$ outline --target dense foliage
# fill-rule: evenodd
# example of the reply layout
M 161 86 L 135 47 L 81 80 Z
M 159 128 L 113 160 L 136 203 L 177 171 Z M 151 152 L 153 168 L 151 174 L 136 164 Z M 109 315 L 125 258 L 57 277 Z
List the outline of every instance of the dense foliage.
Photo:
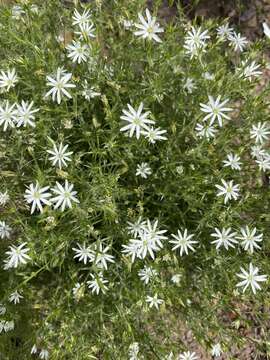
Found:
M 247 340 L 246 333 L 238 330 L 255 326 L 261 328 L 261 336 L 256 341 L 256 354 L 268 353 L 267 324 L 269 319 L 266 275 L 270 273 L 269 255 L 269 182 L 270 156 L 268 152 L 269 120 L 269 86 L 260 80 L 267 64 L 262 53 L 268 38 L 251 44 L 227 24 L 199 20 L 193 25 L 184 18 L 180 6 L 172 24 L 152 17 L 158 14 L 160 0 L 149 13 L 144 0 L 95 1 L 84 7 L 66 7 L 58 0 L 43 1 L 1 7 L 0 60 L 0 132 L 0 211 L 1 263 L 0 352 L 3 359 L 28 359 L 38 357 L 45 359 L 196 359 L 196 349 L 189 349 L 180 335 L 179 327 L 186 326 L 209 355 L 217 343 L 224 353 L 233 347 L 243 348 Z

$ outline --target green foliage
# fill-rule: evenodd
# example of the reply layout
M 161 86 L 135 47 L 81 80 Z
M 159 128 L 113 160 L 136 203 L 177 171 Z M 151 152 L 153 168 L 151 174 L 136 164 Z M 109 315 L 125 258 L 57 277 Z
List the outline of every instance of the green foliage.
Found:
M 255 296 L 248 290 L 243 294 L 236 289 L 237 273 L 251 262 L 258 266 L 263 274 L 269 274 L 269 184 L 265 185 L 257 165 L 249 153 L 254 142 L 250 137 L 251 125 L 269 120 L 269 87 L 257 88 L 258 82 L 240 78 L 235 70 L 246 57 L 264 65 L 263 51 L 264 41 L 251 44 L 244 54 L 236 53 L 216 36 L 216 23 L 212 21 L 202 22 L 203 29 L 208 29 L 211 39 L 205 53 L 191 59 L 183 49 L 184 37 L 190 25 L 180 11 L 171 24 L 159 20 L 165 31 L 160 44 L 140 39 L 123 26 L 123 19 L 137 21 L 137 13 L 145 10 L 146 1 L 96 1 L 89 5 L 96 30 L 96 38 L 91 40 L 91 60 L 75 65 L 66 55 L 65 46 L 74 35 L 72 25 L 73 7 L 65 8 L 58 0 L 40 1 L 38 14 L 32 13 L 30 4 L 22 5 L 25 13 L 20 19 L 14 20 L 11 7 L 2 6 L 0 16 L 0 68 L 4 71 L 15 67 L 20 81 L 9 92 L 0 94 L 0 99 L 18 103 L 22 100 L 33 101 L 39 111 L 36 115 L 36 127 L 22 127 L 1 131 L 0 148 L 0 191 L 8 190 L 10 201 L 1 208 L 0 220 L 6 221 L 13 229 L 10 239 L 1 239 L 1 264 L 9 245 L 27 243 L 32 261 L 23 267 L 0 271 L 0 300 L 8 309 L 2 319 L 15 321 L 15 330 L 0 334 L 0 352 L 3 359 L 29 359 L 32 345 L 49 350 L 51 359 L 127 359 L 129 345 L 133 342 L 140 343 L 140 353 L 147 359 L 164 359 L 171 351 L 176 354 L 187 349 L 178 332 L 181 323 L 192 330 L 198 342 L 208 351 L 212 344 L 219 341 L 227 351 L 233 345 L 244 347 L 246 336 L 238 331 L 240 326 L 247 331 L 254 326 L 267 329 L 269 303 L 266 282 Z M 155 258 L 138 259 L 132 264 L 130 258 L 123 255 L 121 246 L 128 243 L 127 221 L 135 222 L 140 215 L 151 220 L 158 219 L 161 228 L 167 229 L 167 237 L 186 227 L 198 240 L 196 251 L 182 257 L 173 250 L 167 239 Z M 45 206 L 43 213 L 36 212 L 31 215 L 24 198 L 26 186 L 37 181 L 43 186 L 54 186 L 56 181 L 63 183 L 66 179 L 75 186 L 81 204 L 63 212 Z M 97 244 L 101 241 L 108 245 L 115 260 L 104 273 L 109 282 L 106 294 L 95 295 L 87 288 L 86 281 L 91 280 L 90 273 L 100 271 L 95 265 L 77 262 L 72 249 L 78 243 Z M 123 125 L 120 117 L 128 102 L 136 109 L 142 101 L 159 128 L 167 130 L 167 140 L 151 144 L 144 138 L 127 137 L 119 130 Z M 211 141 L 198 138 L 194 127 L 203 118 L 199 103 L 207 103 L 209 95 L 230 99 L 230 105 L 234 110 L 230 119 Z M 238 246 L 227 251 L 223 248 L 217 251 L 210 235 L 214 228 L 230 227 L 237 231 L 244 225 L 255 226 L 264 234 L 262 249 L 250 254 Z M 43 96 L 47 93 L 46 76 L 54 73 L 58 67 L 64 67 L 73 77 L 72 99 L 62 101 L 60 105 Z M 73 155 L 68 167 L 60 170 L 51 165 L 47 151 L 52 148 L 52 142 L 68 144 Z M 215 184 L 221 184 L 221 179 L 231 180 L 240 185 L 240 198 L 227 204 L 218 196 Z M 146 286 L 139 278 L 137 273 L 145 265 L 152 266 L 159 275 Z M 230 152 L 241 156 L 242 168 L 239 172 L 223 166 L 223 161 Z M 159 311 L 151 310 L 145 301 L 146 296 L 156 292 L 164 301 Z M 135 175 L 137 165 L 143 162 L 150 164 L 152 174 L 146 180 Z M 102 94 L 88 101 L 82 95 L 84 80 Z M 19 305 L 9 304 L 8 297 L 15 289 L 24 295 Z M 266 352 L 269 345 L 262 331 L 257 350 Z M 197 86 L 190 95 L 184 86 L 187 78 L 192 78 Z M 75 299 L 72 290 L 77 282 L 84 284 Z M 170 278 L 177 273 L 181 275 L 180 284 L 174 284 Z M 203 75 L 206 71 L 214 75 L 214 80 L 207 80 Z M 153 13 L 159 10 L 159 2 L 155 2 Z M 64 42 L 56 41 L 59 35 L 64 35 Z

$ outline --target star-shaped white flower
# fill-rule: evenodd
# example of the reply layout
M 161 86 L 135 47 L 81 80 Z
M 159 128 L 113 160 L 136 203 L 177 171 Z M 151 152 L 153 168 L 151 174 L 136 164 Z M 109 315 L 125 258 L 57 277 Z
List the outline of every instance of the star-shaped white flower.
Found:
M 207 42 L 206 42 L 210 37 L 208 34 L 208 30 L 203 31 L 201 28 L 202 27 L 196 28 L 192 26 L 185 37 L 184 42 L 184 50 L 185 48 L 187 54 L 190 55 L 191 58 L 196 57 L 202 52 L 206 51 Z
M 90 10 L 86 10 L 86 8 L 81 15 L 77 9 L 76 10 L 75 8 L 73 18 L 72 16 L 73 21 L 72 25 L 80 25 L 88 23 L 91 19 L 91 14 Z
M 159 299 L 157 294 L 156 294 L 152 297 L 153 296 L 148 296 L 146 297 L 146 301 L 149 305 L 150 308 L 154 307 L 153 306 L 157 309 L 159 309 L 159 306 L 165 301 L 161 299 Z
M 231 118 L 225 113 L 231 111 L 234 109 L 224 106 L 228 103 L 229 99 L 227 99 L 221 102 L 221 100 L 220 102 L 221 97 L 220 95 L 215 99 L 211 96 L 208 97 L 209 101 L 208 104 L 206 104 L 200 103 L 201 111 L 207 114 L 203 119 L 205 121 L 209 119 L 210 119 L 210 125 L 211 125 L 217 120 L 220 127 L 222 127 L 222 123 L 223 119 L 225 119 L 229 120 Z
M 23 297 L 17 290 L 16 291 L 10 294 L 9 298 L 9 302 L 13 302 L 15 304 L 20 303 L 20 299 L 24 298 Z
M 93 24 L 89 22 L 87 22 L 79 25 L 79 31 L 75 31 L 75 34 L 78 35 L 80 40 L 87 40 L 90 38 L 94 38 L 96 37 L 94 33 L 95 32 L 95 28 Z
M 107 254 L 110 248 L 107 245 L 104 249 L 102 243 L 97 247 L 96 245 L 95 250 L 95 259 L 94 261 L 97 266 L 103 268 L 107 270 L 107 262 L 114 263 L 114 256 Z
M 33 100 L 31 103 L 22 100 L 22 101 L 21 105 L 17 105 L 17 127 L 24 126 L 22 127 L 26 127 L 28 125 L 35 127 L 35 121 L 34 123 L 35 117 L 36 116 L 32 115 L 39 111 L 39 109 L 32 109 L 33 105 L 34 105 Z
M 51 164 L 56 165 L 61 169 L 63 165 L 64 166 L 66 167 L 68 165 L 67 162 L 71 161 L 70 154 L 71 156 L 73 152 L 67 152 L 68 145 L 63 145 L 62 141 L 58 147 L 57 146 L 54 142 L 53 147 L 53 149 L 51 150 L 47 150 L 48 153 L 52 155 L 49 159 L 53 163 Z
M 233 180 L 227 182 L 223 179 L 221 180 L 222 184 L 223 185 L 215 185 L 218 189 L 219 190 L 217 194 L 218 198 L 220 196 L 224 196 L 224 203 L 226 204 L 229 200 L 233 199 L 236 200 L 239 196 L 239 184 L 234 185 Z
M 167 133 L 167 130 L 163 130 L 158 127 L 158 128 L 149 127 L 141 132 L 148 140 L 151 144 L 153 144 L 157 141 L 163 140 L 167 140 L 167 137 L 163 135 Z
M 38 182 L 36 182 L 35 186 L 33 183 L 29 185 L 25 192 L 24 198 L 26 199 L 27 203 L 31 204 L 32 202 L 31 211 L 31 215 L 35 210 L 37 207 L 42 214 L 43 211 L 43 204 L 47 205 L 51 205 L 51 203 L 48 199 L 52 196 L 51 195 L 47 190 L 49 189 L 49 185 L 41 188 Z
M 150 174 L 151 176 L 152 171 L 150 167 L 149 168 L 148 163 L 143 162 L 143 163 L 137 165 L 136 174 L 134 175 L 139 176 L 143 177 L 141 178 L 147 178 Z
M 266 122 L 260 123 L 262 122 L 258 122 L 257 125 L 252 125 L 252 129 L 250 131 L 250 135 L 251 139 L 255 139 L 255 142 L 258 143 L 262 144 L 269 139 L 270 129 L 269 124 Z
M 84 44 L 79 41 L 75 41 L 73 40 L 72 44 L 69 44 L 66 48 L 68 52 L 68 54 L 67 56 L 72 59 L 72 60 L 75 64 L 76 62 L 79 64 L 82 62 L 86 62 L 89 56 L 89 49 L 88 45 Z
M 3 130 L 6 131 L 8 127 L 10 127 L 14 128 L 17 121 L 17 111 L 15 107 L 16 105 L 15 103 L 11 105 L 9 105 L 9 100 L 5 101 L 3 105 L 0 105 L 0 125 L 3 125 Z
M 248 251 L 252 254 L 254 251 L 254 249 L 259 249 L 261 248 L 258 243 L 262 242 L 263 238 L 263 234 L 258 234 L 256 235 L 257 230 L 256 227 L 250 229 L 249 226 L 245 226 L 240 229 L 242 236 L 239 236 L 238 239 L 242 240 L 241 244 L 244 248 L 244 250 Z
M 236 170 L 241 170 L 241 165 L 240 158 L 237 154 L 233 154 L 231 153 L 227 155 L 227 160 L 225 160 L 223 161 L 224 165 L 222 166 L 227 167 L 231 167 L 231 169 Z
M 158 23 L 156 22 L 156 18 L 151 16 L 151 15 L 148 9 L 146 9 L 146 19 L 139 13 L 138 15 L 140 22 L 135 24 L 135 27 L 140 29 L 136 31 L 135 30 L 134 35 L 142 37 L 144 39 L 154 40 L 157 42 L 161 43 L 162 41 L 158 35 L 156 34 L 164 32 L 164 29 L 160 27 Z
M 210 235 L 216 239 L 210 243 L 216 244 L 216 249 L 218 249 L 222 246 L 224 246 L 227 251 L 229 248 L 230 247 L 234 248 L 236 246 L 233 244 L 237 244 L 238 242 L 236 239 L 237 232 L 231 232 L 231 228 L 230 227 L 228 228 L 222 228 L 221 231 L 217 228 L 215 228 L 215 232 Z
M 54 208 L 55 209 L 59 209 L 57 208 L 61 207 L 61 211 L 63 211 L 67 208 L 72 208 L 72 202 L 79 203 L 79 201 L 76 196 L 77 192 L 73 190 L 74 185 L 73 184 L 69 184 L 67 180 L 65 180 L 65 184 L 63 185 L 57 182 L 55 187 L 51 189 L 54 194 L 56 194 L 57 195 L 50 200 L 54 203 L 55 203 Z
M 267 281 L 267 275 L 258 275 L 259 270 L 258 267 L 254 267 L 251 262 L 249 265 L 249 269 L 245 270 L 244 268 L 240 267 L 241 273 L 237 274 L 237 275 L 242 281 L 236 284 L 237 287 L 244 287 L 243 291 L 244 293 L 249 286 L 250 286 L 252 290 L 253 293 L 255 294 L 257 290 L 261 290 L 261 285 L 260 287 L 259 282 L 263 282 Z
M 5 252 L 5 253 L 8 257 L 5 261 L 5 269 L 13 268 L 17 268 L 19 265 L 23 264 L 23 265 L 27 263 L 27 261 L 32 259 L 26 254 L 31 250 L 29 248 L 25 247 L 27 243 L 22 243 L 21 245 L 17 246 L 12 245 L 8 247 L 10 250 Z
M 173 250 L 177 250 L 179 247 L 180 251 L 180 255 L 181 257 L 184 253 L 187 254 L 189 250 L 194 251 L 195 251 L 193 244 L 199 243 L 197 242 L 199 241 L 192 240 L 194 236 L 194 234 L 188 234 L 187 229 L 186 230 L 185 228 L 183 233 L 179 230 L 177 230 L 177 234 L 176 235 L 172 234 L 172 237 L 176 240 L 170 240 L 169 242 L 175 245 L 172 249 Z
M 147 118 L 147 116 L 151 113 L 148 111 L 142 114 L 143 108 L 143 103 L 140 103 L 139 107 L 136 111 L 130 104 L 127 104 L 129 111 L 129 112 L 123 108 L 122 112 L 125 114 L 120 117 L 123 120 L 128 122 L 129 124 L 121 128 L 120 131 L 128 131 L 129 133 L 129 137 L 133 137 L 134 131 L 136 134 L 136 138 L 138 139 L 140 138 L 141 130 L 142 128 L 147 129 L 148 129 L 148 124 L 154 124 L 154 121 Z
M 246 47 L 248 43 L 248 41 L 246 37 L 244 37 L 239 33 L 233 32 L 233 34 L 228 37 L 228 39 L 230 42 L 230 46 L 232 46 L 236 52 L 237 51 L 242 52 Z
M 45 98 L 51 95 L 53 101 L 57 101 L 58 104 L 60 104 L 62 99 L 62 96 L 66 96 L 68 98 L 73 98 L 70 94 L 67 90 L 67 89 L 76 87 L 76 85 L 69 83 L 70 80 L 72 76 L 72 74 L 67 72 L 61 68 L 58 68 L 55 77 L 47 76 L 47 81 L 46 85 L 52 88 L 45 94 Z
M 11 88 L 15 87 L 15 86 L 18 81 L 18 79 L 15 68 L 11 69 L 13 70 L 9 70 L 5 73 L 4 71 L 1 71 L 0 80 L 0 88 L 1 88 L 8 92 L 10 89 Z
M 179 356 L 178 360 L 196 360 L 199 358 L 195 355 L 197 354 L 194 352 L 190 353 L 192 352 L 189 351 L 185 352 L 179 355 Z
M 94 253 L 90 248 L 90 246 L 86 246 L 86 245 L 84 242 L 81 246 L 78 242 L 77 244 L 78 248 L 72 248 L 72 249 L 75 253 L 74 257 L 75 259 L 78 258 L 78 261 L 81 261 L 85 264 L 87 264 L 88 260 L 89 262 L 93 262 L 95 258 L 95 254 Z
M 7 222 L 3 221 L 0 221 L 0 238 L 2 239 L 11 237 L 10 236 L 11 230 L 12 230 L 10 226 L 5 223 Z
M 102 294 L 103 293 L 105 293 L 108 289 L 109 288 L 105 285 L 109 283 L 109 281 L 105 279 L 104 278 L 102 273 L 98 273 L 100 274 L 90 274 L 90 275 L 92 278 L 92 280 L 87 281 L 88 288 L 90 289 L 93 294 L 95 293 L 98 295 L 101 289 Z

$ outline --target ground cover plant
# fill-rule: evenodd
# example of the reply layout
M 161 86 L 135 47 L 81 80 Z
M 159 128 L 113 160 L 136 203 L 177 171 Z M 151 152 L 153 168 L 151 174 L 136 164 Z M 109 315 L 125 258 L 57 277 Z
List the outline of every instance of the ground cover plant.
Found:
M 76 3 L 65 6 L 59 0 L 33 2 L 27 1 L 1 6 L 0 61 L 0 212 L 1 263 L 0 276 L 0 354 L 2 359 L 168 359 L 191 360 L 217 357 L 229 359 L 240 358 L 246 345 L 251 343 L 253 353 L 246 358 L 267 359 L 270 344 L 267 332 L 269 328 L 269 177 L 270 161 L 269 84 L 261 81 L 269 66 L 264 50 L 269 47 L 270 29 L 264 22 L 264 38 L 252 43 L 225 20 L 218 21 L 197 19 L 190 23 L 184 16 L 179 2 L 177 16 L 168 24 L 157 17 L 161 2 L 156 0 L 150 10 L 144 0 L 94 1 L 86 5 Z M 187 343 L 179 333 L 182 325 L 190 329 L 200 347 L 199 351 Z M 251 336 L 249 328 L 257 329 Z

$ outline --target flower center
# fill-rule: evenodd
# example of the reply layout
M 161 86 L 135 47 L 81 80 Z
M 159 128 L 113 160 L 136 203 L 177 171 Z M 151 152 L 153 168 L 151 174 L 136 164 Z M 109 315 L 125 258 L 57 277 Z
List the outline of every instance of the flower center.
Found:
M 141 124 L 141 119 L 139 117 L 135 117 L 133 121 L 134 124 L 138 126 L 142 125 Z

